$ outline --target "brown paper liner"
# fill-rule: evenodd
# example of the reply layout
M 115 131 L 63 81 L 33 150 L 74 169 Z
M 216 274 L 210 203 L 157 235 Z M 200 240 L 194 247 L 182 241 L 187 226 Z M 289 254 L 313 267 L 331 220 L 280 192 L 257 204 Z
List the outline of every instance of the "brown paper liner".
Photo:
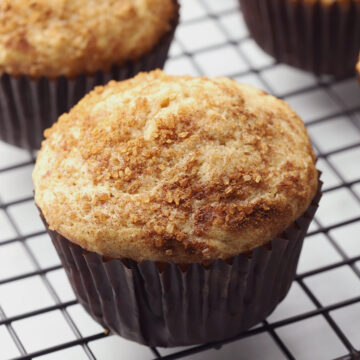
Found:
M 220 340 L 237 335 L 255 325 L 266 318 L 286 295 L 294 278 L 299 257 L 305 235 L 317 209 L 321 194 L 321 182 L 318 191 L 307 211 L 283 232 L 282 236 L 274 238 L 267 247 L 260 246 L 247 255 L 241 254 L 226 261 L 217 260 L 207 267 L 194 262 L 185 268 L 171 262 L 160 271 L 157 262 L 147 261 L 139 263 L 129 259 L 116 259 L 106 260 L 97 253 L 87 251 L 68 240 L 55 231 L 49 229 L 44 219 L 44 223 L 57 251 L 78 300 L 95 320 L 113 332 L 126 338 L 146 345 L 166 347 L 195 344 Z
M 15 77 L 5 73 L 0 77 L 0 140 L 22 148 L 31 149 L 36 149 L 40 148 L 44 130 L 50 127 L 58 118 L 62 114 L 70 110 L 82 97 L 96 86 L 105 84 L 112 79 L 117 80 L 123 80 L 134 76 L 141 71 L 148 71 L 163 67 L 179 20 L 179 11 L 173 21 L 171 29 L 151 51 L 134 61 L 129 61 L 120 66 L 114 65 L 109 72 L 98 71 L 93 75 L 82 74 L 72 79 L 63 76 L 53 79 L 43 77 L 36 79 L 23 75 Z
M 312 2 L 301 0 L 240 0 L 242 11 L 247 25 L 252 36 L 259 46 L 279 61 L 312 72 L 317 75 L 324 74 L 330 74 L 339 77 L 354 76 L 354 69 L 360 46 L 360 2 L 352 0 L 348 2 L 335 1 L 330 4 L 323 4 L 320 0 Z

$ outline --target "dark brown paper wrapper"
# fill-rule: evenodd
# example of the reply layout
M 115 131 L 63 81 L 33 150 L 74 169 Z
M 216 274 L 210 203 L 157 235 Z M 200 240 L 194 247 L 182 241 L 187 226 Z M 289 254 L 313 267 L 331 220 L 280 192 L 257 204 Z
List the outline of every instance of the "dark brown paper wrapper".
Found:
M 134 76 L 141 71 L 148 71 L 163 67 L 179 20 L 178 12 L 172 24 L 172 28 L 151 51 L 135 61 L 129 61 L 120 66 L 113 66 L 109 72 L 98 71 L 93 75 L 82 74 L 72 79 L 63 76 L 53 79 L 42 77 L 38 79 L 33 79 L 25 75 L 15 77 L 6 73 L 0 76 L 0 140 L 25 149 L 39 149 L 43 138 L 43 132 L 55 122 L 61 114 L 70 110 L 82 97 L 96 86 L 105 84 L 111 80 L 123 80 Z
M 304 0 L 240 0 L 242 11 L 247 25 L 252 36 L 258 45 L 277 60 L 311 72 L 317 75 L 324 74 L 330 74 L 340 78 L 355 75 L 355 67 L 360 46 L 360 2 L 352 0 L 347 3 L 338 1 L 325 5 L 319 0 L 312 3 Z
M 87 251 L 69 241 L 58 233 L 50 230 L 44 222 L 59 255 L 77 298 L 91 316 L 104 327 L 123 337 L 145 345 L 166 347 L 195 344 L 220 340 L 237 335 L 255 325 L 266 318 L 286 295 L 294 278 L 301 249 L 308 227 L 317 209 L 321 194 L 321 186 L 305 214 L 297 219 L 281 236 L 273 239 L 267 247 L 260 246 L 247 255 L 241 254 L 226 261 L 218 259 L 206 267 L 198 263 L 190 264 L 186 269 L 174 263 L 168 263 L 162 271 L 156 262 L 146 261 L 140 263 L 127 259 L 117 259 L 105 260 L 99 254 Z

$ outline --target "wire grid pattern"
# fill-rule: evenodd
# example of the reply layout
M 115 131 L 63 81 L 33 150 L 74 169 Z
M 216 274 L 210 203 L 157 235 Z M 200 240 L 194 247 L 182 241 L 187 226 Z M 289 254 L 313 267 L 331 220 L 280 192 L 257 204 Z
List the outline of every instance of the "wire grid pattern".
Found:
M 33 203 L 31 173 L 36 155 L 0 143 L 0 359 L 151 359 L 155 358 L 170 359 L 186 358 L 199 359 L 360 359 L 360 353 L 360 97 L 360 92 L 355 79 L 336 81 L 329 77 L 318 78 L 274 61 L 257 47 L 247 32 L 237 0 L 182 0 L 182 19 L 165 69 L 170 73 L 217 76 L 222 75 L 257 86 L 288 101 L 303 118 L 309 130 L 318 159 L 318 167 L 323 171 L 324 193 L 320 208 L 306 238 L 298 269 L 298 274 L 289 294 L 270 317 L 261 324 L 238 336 L 220 342 L 174 349 L 148 348 L 109 334 L 89 317 L 77 302 L 56 254 L 40 221 Z

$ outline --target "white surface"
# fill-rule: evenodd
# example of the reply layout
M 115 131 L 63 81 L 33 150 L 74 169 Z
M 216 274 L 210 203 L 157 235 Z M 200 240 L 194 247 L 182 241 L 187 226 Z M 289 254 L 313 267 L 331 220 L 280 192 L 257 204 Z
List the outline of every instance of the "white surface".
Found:
M 323 185 L 323 190 L 325 190 L 332 187 L 337 186 L 341 184 L 341 180 L 335 172 L 327 162 L 323 159 L 319 159 L 317 163 L 317 167 L 322 173 L 321 178 L 324 184 Z
M 328 120 L 312 126 L 309 129 L 310 136 L 315 140 L 316 138 L 316 143 L 322 152 L 327 152 L 339 149 L 340 148 L 351 145 L 360 141 L 360 133 L 352 123 L 345 117 L 339 117 L 332 120 Z
M 301 273 L 313 270 L 317 268 L 335 263 L 341 261 L 342 259 L 341 257 L 329 241 L 324 234 L 320 233 L 309 237 L 305 239 L 297 271 L 301 274 Z M 323 254 L 320 258 L 319 254 Z
M 0 141 L 0 166 L 1 168 L 5 168 L 23 163 L 29 161 L 31 159 L 28 153 L 22 150 L 4 143 Z
M 206 4 L 209 7 L 212 12 L 216 14 L 219 11 L 231 10 L 237 7 L 238 5 L 238 0 L 220 0 L 222 1 L 216 0 L 208 0 L 202 3 Z M 186 0 L 188 1 L 190 0 Z
M 246 53 L 246 56 L 252 67 L 252 69 L 259 69 L 265 67 L 274 63 L 274 59 L 268 55 L 261 49 L 260 49 L 252 39 L 248 39 L 240 44 L 240 48 L 245 55 Z
M 227 45 L 219 49 L 215 49 L 207 51 L 202 52 L 194 55 L 194 60 L 200 67 L 204 72 L 204 74 L 211 74 L 211 76 L 233 76 L 241 72 L 248 70 L 248 67 L 244 61 L 240 58 L 238 52 L 233 46 Z M 208 59 L 211 58 L 211 61 Z
M 83 349 L 79 346 L 75 346 L 77 347 L 73 347 L 60 351 L 59 351 L 39 357 L 36 359 L 43 360 L 62 360 L 66 359 L 87 360 L 88 358 L 86 354 Z
M 95 341 L 91 342 L 89 346 L 98 360 L 117 360 L 121 359 L 125 357 L 129 359 L 150 360 L 154 357 L 151 351 L 148 347 L 143 346 L 116 336 L 112 336 Z
M 344 333 L 346 337 L 348 337 L 352 344 L 356 349 L 360 348 L 359 326 L 360 322 L 360 304 L 358 303 L 347 307 L 339 309 L 330 313 L 332 317 L 336 322 Z
M 296 282 L 294 282 L 287 296 L 275 310 L 268 318 L 269 323 L 273 323 L 294 316 L 309 312 L 310 311 L 315 310 L 315 306 L 306 294 Z
M 221 16 L 219 20 L 220 24 L 224 27 L 227 32 L 229 39 L 234 40 L 236 40 L 244 38 L 248 35 L 248 31 L 241 13 L 237 12 L 233 12 L 229 14 L 224 16 Z
M 32 251 L 37 261 L 43 269 L 52 266 L 60 265 L 60 260 L 52 243 L 49 236 L 46 234 L 38 236 L 27 239 L 27 243 Z
M 180 14 L 180 18 L 182 22 L 187 21 L 189 21 L 200 18 L 204 18 L 206 16 L 206 12 L 204 8 L 198 0 L 190 0 L 185 1 L 181 2 Z
M 318 211 L 316 217 L 321 223 L 322 225 L 326 226 L 333 225 L 342 221 L 349 220 L 354 218 L 360 215 L 360 204 L 351 193 L 348 189 L 343 188 L 341 189 L 332 191 L 324 194 Z
M 347 181 L 353 181 L 360 178 L 360 168 L 359 164 L 360 156 L 360 148 L 356 148 L 349 151 L 346 151 L 332 155 L 329 160 L 341 174 L 343 178 Z
M 166 64 L 165 66 L 165 70 L 170 74 L 176 75 L 180 75 L 182 74 L 195 76 L 197 73 L 196 69 L 191 61 L 186 57 L 180 57 L 182 58 L 169 59 Z
M 352 187 L 352 188 L 357 195 L 359 199 L 360 197 L 360 185 L 359 183 L 353 186 Z
M 310 359 L 323 360 L 333 359 L 340 356 L 346 352 L 346 350 L 322 316 L 318 316 L 297 323 L 282 327 L 275 332 L 283 339 L 285 344 L 291 351 L 294 356 L 297 360 L 306 360 Z
M 80 331 L 81 335 L 85 337 L 97 334 L 102 332 L 103 328 L 98 324 L 94 321 L 92 319 L 90 316 L 84 309 L 81 305 L 77 304 L 68 308 L 68 312 L 71 317 L 77 326 L 78 330 Z
M 17 349 L 15 344 L 12 340 L 9 333 L 6 328 L 5 326 L 0 326 L 0 343 L 1 345 L 0 360 L 6 360 L 20 355 L 19 351 Z
M 31 175 L 32 170 L 33 166 L 29 165 L 10 171 L 0 173 L 0 196 L 3 202 L 6 203 L 28 197 L 32 196 L 33 190 Z
M 207 76 L 228 75 L 236 79 L 281 96 L 300 114 L 308 125 L 309 132 L 317 148 L 323 152 L 337 151 L 360 142 L 360 113 L 355 113 L 352 120 L 346 115 L 339 115 L 344 105 L 349 110 L 358 108 L 360 103 L 360 87 L 355 79 L 344 81 L 314 89 L 318 80 L 313 76 L 285 65 L 273 65 L 273 59 L 264 53 L 250 38 L 242 16 L 238 9 L 238 0 L 182 0 L 181 25 L 177 33 L 177 39 L 173 42 L 165 69 L 172 74 L 199 75 L 198 70 Z M 318 223 L 312 222 L 310 231 L 318 231 L 319 225 L 332 227 L 329 234 L 336 244 L 350 258 L 360 255 L 360 220 L 344 226 L 337 226 L 342 222 L 360 217 L 360 145 L 350 150 L 337 152 L 326 159 L 319 159 L 318 168 L 323 171 L 324 190 L 341 185 L 343 179 L 356 182 L 352 187 L 358 198 L 346 187 L 324 193 L 316 219 Z M 44 229 L 32 200 L 18 204 L 0 209 L 0 281 L 37 270 L 21 241 L 5 245 L 1 243 L 15 238 L 17 234 L 8 217 L 12 218 L 21 235 L 29 235 Z M 276 328 L 276 333 L 296 359 L 330 359 L 347 354 L 346 350 L 323 316 L 319 315 L 305 320 Z M 61 310 L 47 313 L 13 322 L 12 326 L 27 351 L 35 351 L 76 339 Z M 29 153 L 0 142 L 0 197 L 2 203 L 17 201 L 32 195 L 31 164 L 5 171 L 1 170 L 30 162 Z M 13 316 L 55 304 L 55 300 L 48 291 L 40 276 L 32 276 L 23 280 L 0 285 L 0 307 L 6 316 Z M 323 305 L 329 305 L 360 296 L 360 281 L 351 268 L 346 265 L 304 279 L 305 284 Z M 190 357 L 188 359 L 224 359 L 228 360 L 249 359 L 281 359 L 285 358 L 277 344 L 268 332 L 264 332 L 224 346 L 219 350 L 212 349 Z M 300 259 L 298 273 L 316 270 L 320 267 L 337 263 L 343 259 L 326 234 L 318 233 L 306 238 Z M 106 360 L 125 359 L 146 360 L 154 357 L 149 348 L 113 336 L 88 343 L 96 359 Z M 298 283 L 294 282 L 287 297 L 267 319 L 270 324 L 313 311 L 317 307 Z M 330 312 L 331 316 L 356 348 L 360 348 L 360 303 Z M 47 234 L 29 237 L 25 242 L 41 268 L 46 268 L 59 265 L 60 261 Z M 66 310 L 82 336 L 89 336 L 101 333 L 102 329 L 78 304 Z M 64 271 L 60 269 L 44 274 L 62 303 L 76 299 Z M 18 357 L 19 353 L 6 326 L 0 326 L 0 360 Z M 88 359 L 84 349 L 79 345 L 38 358 L 45 360 Z M 186 348 L 165 349 L 159 348 L 161 355 L 169 354 Z M 360 260 L 355 264 L 360 272 Z
M 265 354 L 267 360 L 281 360 L 286 359 L 277 345 L 273 340 L 269 334 L 258 334 L 229 345 L 224 345 L 220 350 L 212 349 L 190 356 L 182 358 L 185 359 L 208 360 L 229 359 L 263 359 Z M 174 349 L 160 349 L 161 356 L 174 353 Z M 180 350 L 181 348 L 175 349 Z
M 1 228 L 0 235 L 0 243 L 5 240 L 8 240 L 13 238 L 16 236 L 16 232 L 15 231 L 11 225 L 8 218 L 6 216 L 5 212 L 2 210 L 0 210 L 0 230 Z
M 13 325 L 14 329 L 22 341 L 25 348 L 28 352 L 32 352 L 49 347 L 74 340 L 75 337 L 59 310 L 46 313 L 14 322 Z
M 10 317 L 47 307 L 55 304 L 48 291 L 45 287 L 39 276 L 34 276 L 32 277 L 9 283 L 0 286 L 0 292 L 1 306 L 6 316 Z
M 348 108 L 352 108 L 359 107 L 359 102 L 360 90 L 357 82 L 353 80 L 350 79 L 339 83 L 334 85 L 331 87 L 334 91 L 339 97 L 347 106 Z
M 347 266 L 342 266 L 342 267 L 327 271 L 310 277 L 305 279 L 305 282 L 315 295 L 322 305 L 329 305 L 360 296 L 360 283 L 359 279 L 351 269 Z
M 207 47 L 221 44 L 227 41 L 224 36 L 219 30 L 215 20 L 209 19 L 205 19 L 189 25 L 180 28 L 177 33 L 177 39 L 183 44 L 185 48 L 188 52 L 192 52 L 196 50 L 200 50 Z M 190 42 L 186 41 L 190 38 L 193 40 Z
M 11 206 L 8 210 L 16 225 L 19 229 L 22 235 L 28 235 L 28 234 L 43 230 L 44 228 L 43 224 L 39 216 L 39 212 L 35 205 L 33 201 L 27 201 Z
M 330 235 L 333 237 L 336 242 L 349 257 L 354 256 L 360 256 L 359 233 L 360 235 L 360 222 L 357 222 L 350 224 L 330 231 Z
M 74 293 L 66 276 L 66 272 L 62 269 L 58 270 L 52 271 L 46 274 L 46 276 L 55 290 L 61 301 L 64 302 L 70 301 L 75 299 L 75 297 Z
M 263 72 L 263 77 L 272 85 L 272 89 L 275 95 L 280 96 L 303 89 L 315 84 L 315 80 L 314 76 L 307 73 L 301 70 L 296 69 L 286 65 L 279 65 L 275 67 L 264 71 Z
M 285 99 L 294 110 L 301 116 L 305 123 L 321 118 L 332 115 L 339 112 L 342 108 L 334 100 L 325 90 L 321 89 L 317 89 L 315 90 L 309 91 L 304 94 L 299 94 L 285 98 Z
M 24 249 L 19 242 L 9 244 L 7 245 L 3 245 L 0 250 L 0 280 L 9 278 L 23 274 L 29 272 L 34 271 L 35 269 L 30 259 Z M 1 307 L 1 301 L 0 304 Z
M 247 74 L 234 77 L 235 80 L 241 82 L 242 82 L 255 87 L 262 90 L 266 91 L 268 90 L 266 86 L 259 78 L 259 77 L 252 73 L 248 74 Z

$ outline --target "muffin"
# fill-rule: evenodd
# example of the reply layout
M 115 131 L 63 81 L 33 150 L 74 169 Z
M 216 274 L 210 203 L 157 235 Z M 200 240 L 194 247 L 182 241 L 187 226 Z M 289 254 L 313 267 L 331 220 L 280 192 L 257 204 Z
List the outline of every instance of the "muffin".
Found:
M 330 74 L 339 77 L 350 76 L 354 74 L 354 64 L 358 55 L 360 40 L 360 0 L 240 0 L 241 8 L 247 25 L 252 36 L 260 47 L 279 61 L 311 72 L 317 75 L 324 74 Z
M 96 85 L 105 83 L 112 79 L 120 80 L 134 76 L 138 72 L 163 67 L 178 20 L 178 6 L 176 0 L 125 0 L 121 1 L 109 0 L 98 1 L 72 0 L 49 1 L 45 0 L 2 0 L 0 6 L 0 139 L 17 146 L 32 149 L 39 149 L 43 135 L 43 131 L 54 123 L 60 115 L 68 110 Z
M 293 279 L 303 240 L 320 198 L 320 184 L 315 166 L 315 158 L 306 130 L 301 120 L 286 103 L 258 90 L 226 78 L 170 76 L 158 70 L 121 82 L 112 81 L 104 87 L 97 87 L 47 131 L 33 173 L 36 202 L 79 301 L 94 319 L 113 332 L 132 340 L 152 346 L 169 346 L 186 345 L 218 340 L 233 336 L 263 320 L 285 296 Z

